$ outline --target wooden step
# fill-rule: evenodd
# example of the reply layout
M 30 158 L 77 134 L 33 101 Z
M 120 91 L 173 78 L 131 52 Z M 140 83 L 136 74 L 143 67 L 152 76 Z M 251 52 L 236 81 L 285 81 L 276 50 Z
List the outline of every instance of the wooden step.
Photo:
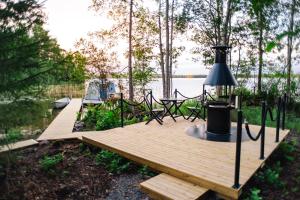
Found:
M 161 174 L 156 176 L 140 184 L 142 190 L 150 196 L 151 198 L 156 199 L 161 199 L 166 200 L 164 199 L 173 200 L 188 200 L 203 199 L 206 197 L 209 190 L 193 184 L 174 177 L 163 173 Z

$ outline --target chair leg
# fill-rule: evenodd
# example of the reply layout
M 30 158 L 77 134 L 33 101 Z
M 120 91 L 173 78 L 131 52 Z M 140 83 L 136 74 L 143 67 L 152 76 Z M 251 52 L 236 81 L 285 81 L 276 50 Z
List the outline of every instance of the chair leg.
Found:
M 190 114 L 187 118 L 188 121 L 193 115 L 194 113 L 194 110 L 190 110 L 191 113 Z

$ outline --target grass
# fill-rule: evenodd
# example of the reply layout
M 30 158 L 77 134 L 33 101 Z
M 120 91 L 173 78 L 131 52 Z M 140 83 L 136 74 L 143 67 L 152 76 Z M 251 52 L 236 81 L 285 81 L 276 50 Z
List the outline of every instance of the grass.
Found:
M 244 117 L 250 123 L 248 124 L 260 125 L 261 123 L 261 107 L 253 106 L 244 106 L 242 109 Z M 295 115 L 297 114 L 290 112 L 286 114 L 285 128 L 292 130 L 296 130 L 299 134 L 300 130 L 300 118 Z M 268 113 L 268 116 L 266 122 L 266 126 L 271 127 L 276 127 L 276 119 L 275 121 L 271 121 L 271 120 Z M 236 121 L 236 113 L 237 112 L 233 111 L 232 120 L 235 121 Z M 273 114 L 274 120 L 276 117 L 276 109 L 273 109 Z

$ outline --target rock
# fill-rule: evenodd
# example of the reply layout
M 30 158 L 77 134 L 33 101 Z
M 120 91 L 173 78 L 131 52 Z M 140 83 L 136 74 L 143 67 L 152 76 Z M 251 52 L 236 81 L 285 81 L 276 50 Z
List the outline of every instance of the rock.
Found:
M 73 128 L 73 131 L 83 131 L 85 125 L 84 122 L 80 121 L 76 121 Z
M 44 146 L 50 143 L 49 142 L 48 140 L 44 140 L 40 142 L 39 141 L 39 146 Z

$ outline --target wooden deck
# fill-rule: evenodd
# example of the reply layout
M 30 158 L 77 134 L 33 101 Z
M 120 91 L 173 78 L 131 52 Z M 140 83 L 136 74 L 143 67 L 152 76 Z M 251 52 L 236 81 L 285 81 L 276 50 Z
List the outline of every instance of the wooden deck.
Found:
M 72 135 L 74 124 L 76 120 L 77 116 L 77 112 L 79 112 L 82 104 L 82 100 L 78 98 L 76 98 L 71 100 L 69 104 L 64 108 L 52 122 L 48 127 L 37 140 L 39 141 L 44 140 L 66 139 L 69 138 L 76 138 L 76 136 L 80 136 L 80 134 L 76 134 Z
M 165 118 L 162 126 L 153 121 L 148 126 L 144 123 L 140 123 L 124 127 L 98 132 L 87 132 L 82 138 L 85 142 L 102 148 L 110 150 L 139 163 L 147 165 L 159 171 L 211 190 L 223 196 L 233 199 L 238 199 L 244 185 L 263 164 L 264 160 L 259 160 L 260 142 L 246 141 L 242 142 L 241 165 L 241 175 L 240 179 L 241 187 L 237 189 L 232 188 L 234 181 L 235 147 L 235 143 L 230 143 L 206 141 L 189 136 L 184 131 L 193 124 L 205 123 L 201 120 L 192 123 L 180 118 L 175 123 L 169 118 Z M 265 155 L 267 159 L 274 150 L 275 150 L 279 143 L 275 143 L 275 128 L 266 128 L 266 138 Z M 280 143 L 290 131 L 286 130 L 280 132 Z M 258 132 L 259 126 L 250 125 L 251 132 Z

